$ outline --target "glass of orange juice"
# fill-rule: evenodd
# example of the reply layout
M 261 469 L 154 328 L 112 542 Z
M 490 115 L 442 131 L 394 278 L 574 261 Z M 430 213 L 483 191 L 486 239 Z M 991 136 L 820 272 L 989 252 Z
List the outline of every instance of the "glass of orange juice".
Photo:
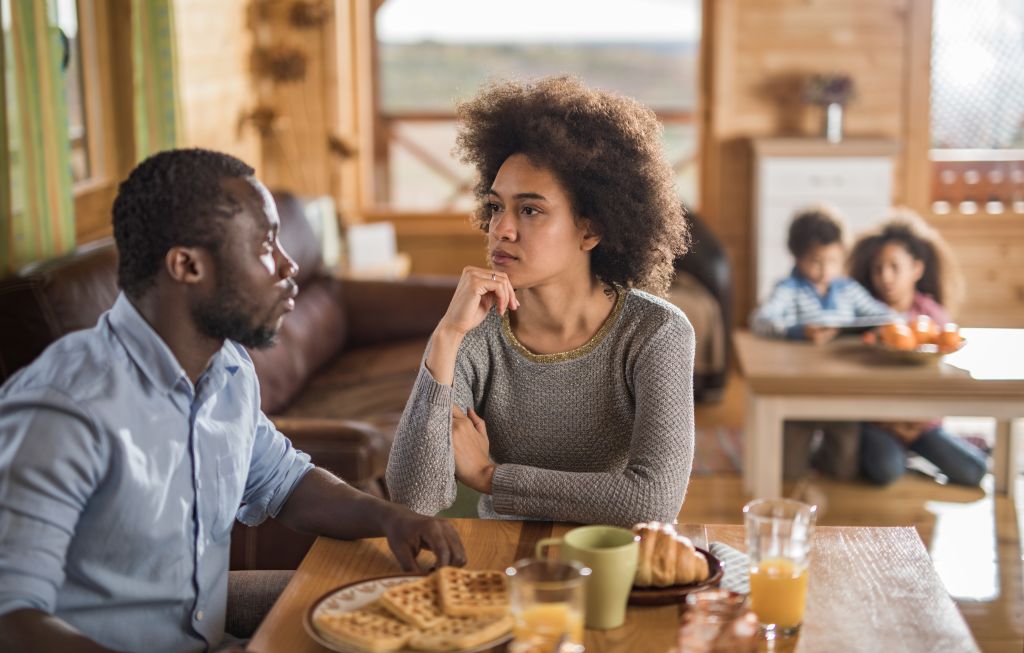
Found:
M 505 570 L 510 580 L 511 606 L 514 621 L 513 640 L 509 647 L 509 653 L 582 653 L 584 649 L 584 582 L 591 573 L 590 569 L 575 561 L 524 559 Z
M 809 553 L 816 515 L 816 506 L 788 499 L 761 499 L 752 501 L 743 508 L 748 554 L 751 560 L 750 575 L 750 592 L 751 606 L 767 636 L 779 635 L 788 636 L 796 633 L 803 621 L 807 598 Z

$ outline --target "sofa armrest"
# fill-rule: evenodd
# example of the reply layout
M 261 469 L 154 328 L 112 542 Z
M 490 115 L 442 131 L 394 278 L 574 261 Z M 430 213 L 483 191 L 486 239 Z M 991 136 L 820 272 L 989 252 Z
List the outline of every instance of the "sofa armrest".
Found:
M 341 285 L 342 299 L 347 314 L 349 347 L 362 346 L 429 335 L 446 311 L 458 282 L 458 277 L 412 277 L 401 281 L 344 280 Z
M 291 440 L 294 446 L 310 455 L 313 463 L 332 472 L 354 487 L 379 496 L 383 495 L 383 482 L 393 437 L 385 431 L 365 422 L 330 418 L 294 417 L 272 416 L 271 420 L 279 430 Z

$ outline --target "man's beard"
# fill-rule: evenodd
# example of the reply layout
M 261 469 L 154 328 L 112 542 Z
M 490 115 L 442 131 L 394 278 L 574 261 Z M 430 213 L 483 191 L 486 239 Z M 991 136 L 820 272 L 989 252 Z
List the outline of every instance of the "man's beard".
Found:
M 242 294 L 236 290 L 228 275 L 219 274 L 213 298 L 201 301 L 192 307 L 192 316 L 202 333 L 208 337 L 220 340 L 228 339 L 253 349 L 262 349 L 270 347 L 275 343 L 278 330 L 276 322 L 257 323 L 255 317 L 259 309 Z

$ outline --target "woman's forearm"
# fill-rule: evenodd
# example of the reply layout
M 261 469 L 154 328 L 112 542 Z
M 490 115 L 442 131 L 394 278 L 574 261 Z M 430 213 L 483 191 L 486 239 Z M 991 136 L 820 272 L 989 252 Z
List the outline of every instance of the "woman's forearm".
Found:
M 434 378 L 439 384 L 451 386 L 453 384 L 455 367 L 458 351 L 464 337 L 463 334 L 448 328 L 442 323 L 437 328 L 432 335 L 428 354 L 425 364 Z
M 391 499 L 421 514 L 432 515 L 451 505 L 455 497 L 455 468 L 451 440 L 451 426 L 452 386 L 440 384 L 424 366 L 421 370 L 396 431 L 387 466 L 386 477 Z

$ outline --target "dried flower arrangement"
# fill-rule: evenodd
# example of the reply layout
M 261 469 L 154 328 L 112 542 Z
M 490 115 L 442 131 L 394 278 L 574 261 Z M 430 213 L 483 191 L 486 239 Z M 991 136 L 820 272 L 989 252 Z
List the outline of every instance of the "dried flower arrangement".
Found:
M 854 86 L 852 78 L 848 74 L 835 73 L 831 74 L 814 74 L 807 79 L 803 90 L 803 99 L 805 103 L 820 106 L 826 106 L 830 104 L 844 105 L 854 97 Z

